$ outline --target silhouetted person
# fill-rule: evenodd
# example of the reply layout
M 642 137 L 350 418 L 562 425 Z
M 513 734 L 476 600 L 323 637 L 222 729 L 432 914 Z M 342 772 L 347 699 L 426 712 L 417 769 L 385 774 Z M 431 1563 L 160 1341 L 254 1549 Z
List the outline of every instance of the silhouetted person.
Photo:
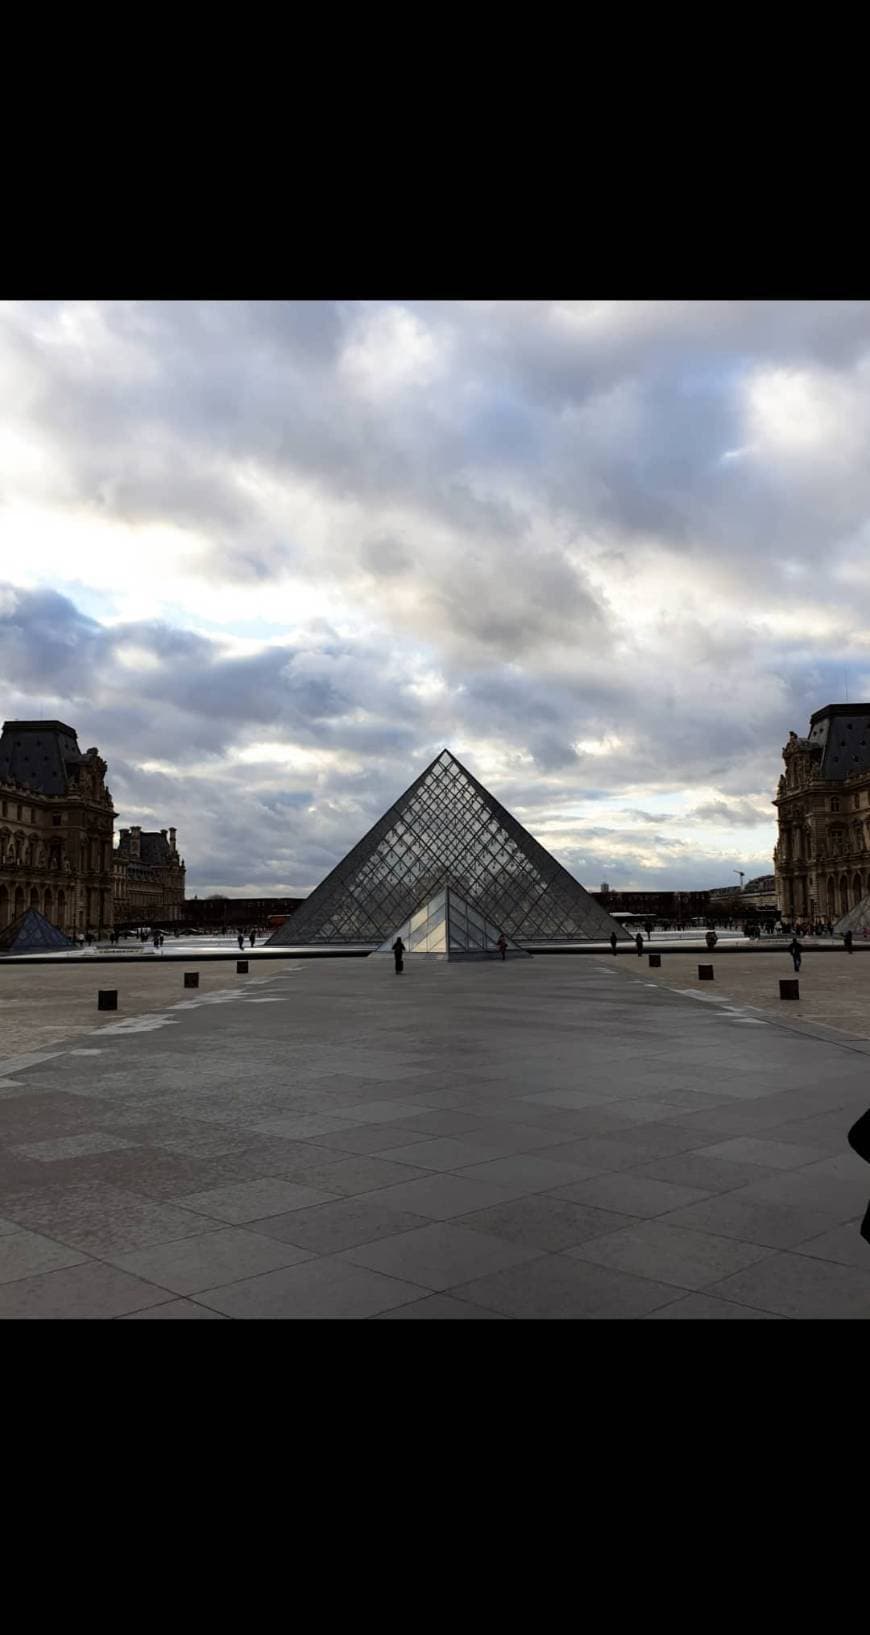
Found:
M 243 952 L 244 946 L 244 933 L 240 930 L 237 935 L 237 939 L 239 950 Z
M 847 930 L 844 936 L 844 947 L 847 952 L 851 954 L 853 950 L 853 935 L 851 930 Z
M 397 937 L 392 947 L 394 957 L 396 974 L 403 973 L 403 958 L 405 947 L 401 937 Z
M 617 951 L 617 936 L 615 932 L 612 932 L 609 939 L 612 952 L 615 956 Z
M 847 1138 L 854 1151 L 866 1162 L 870 1163 L 870 1110 L 867 1110 L 848 1132 Z M 861 1235 L 870 1244 L 870 1203 L 867 1209 L 860 1228 Z
M 504 933 L 501 933 L 497 942 L 497 946 L 500 951 L 502 961 L 505 961 L 508 944 Z
M 638 957 L 642 957 L 643 949 L 643 937 L 641 932 L 638 932 L 635 938 L 635 943 L 637 951 Z
M 796 934 L 793 938 L 788 950 L 792 957 L 795 973 L 799 972 L 801 964 L 802 954 L 803 950 Z
M 250 933 L 250 947 L 253 948 L 255 944 L 255 934 L 253 930 Z

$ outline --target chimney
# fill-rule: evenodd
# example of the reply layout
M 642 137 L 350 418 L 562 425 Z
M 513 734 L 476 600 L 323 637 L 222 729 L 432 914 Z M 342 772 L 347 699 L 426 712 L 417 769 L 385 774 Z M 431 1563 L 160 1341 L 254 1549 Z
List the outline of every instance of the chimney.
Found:
M 169 830 L 169 838 L 171 850 L 174 852 L 176 849 L 176 828 L 172 826 Z
M 160 832 L 162 838 L 165 840 L 167 839 L 167 830 L 163 828 Z
M 130 855 L 131 859 L 139 860 L 141 853 L 140 847 L 141 835 L 141 826 L 132 826 L 130 830 Z

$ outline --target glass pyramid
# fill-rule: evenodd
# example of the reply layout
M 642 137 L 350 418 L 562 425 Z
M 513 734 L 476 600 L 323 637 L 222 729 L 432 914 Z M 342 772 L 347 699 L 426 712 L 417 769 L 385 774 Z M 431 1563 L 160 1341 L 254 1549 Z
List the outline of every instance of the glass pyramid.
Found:
M 501 930 L 469 904 L 452 888 L 444 887 L 429 898 L 374 952 L 378 955 L 390 954 L 396 937 L 401 937 L 407 955 L 418 955 L 441 959 L 457 960 L 501 958 L 501 952 L 498 946 Z M 507 939 L 506 958 L 529 958 L 528 951 Z
M 51 952 L 75 947 L 75 943 L 46 919 L 41 912 L 33 908 L 29 908 L 0 933 L 0 954 L 18 954 L 44 951 Z
M 380 944 L 442 887 L 448 886 L 481 915 L 523 946 L 536 942 L 592 940 L 605 942 L 614 931 L 620 940 L 629 940 L 627 931 L 607 914 L 562 865 L 445 748 L 269 941 L 269 945 Z

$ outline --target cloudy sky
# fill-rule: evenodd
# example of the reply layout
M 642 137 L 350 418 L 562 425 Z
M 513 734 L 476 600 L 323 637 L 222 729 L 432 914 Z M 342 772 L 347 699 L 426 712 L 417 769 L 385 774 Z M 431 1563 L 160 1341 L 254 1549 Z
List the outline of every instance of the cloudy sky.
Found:
M 870 696 L 870 302 L 313 302 L 0 304 L 0 712 L 4 718 L 61 717 L 106 756 L 119 825 L 176 826 L 192 892 L 306 894 L 445 744 L 590 888 L 706 887 L 770 870 L 781 746 L 824 703 Z

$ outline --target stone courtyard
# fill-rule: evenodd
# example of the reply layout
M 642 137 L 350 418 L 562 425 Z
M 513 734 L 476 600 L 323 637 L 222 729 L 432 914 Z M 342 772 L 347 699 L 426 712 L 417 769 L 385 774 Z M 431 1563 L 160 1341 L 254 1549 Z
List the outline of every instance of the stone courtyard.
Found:
M 167 1318 L 724 1319 L 859 1318 L 870 1316 L 870 1249 L 857 1232 L 870 1192 L 870 1169 L 847 1147 L 846 1130 L 869 1105 L 867 1039 L 764 1013 L 736 992 L 738 967 L 751 959 L 772 983 L 786 959 L 731 955 L 703 997 L 675 954 L 653 973 L 644 961 L 602 954 L 474 965 L 408 961 L 403 977 L 376 960 L 262 961 L 244 978 L 230 965 L 203 967 L 200 990 L 183 992 L 181 968 L 3 969 L 0 1084 L 0 1317 Z M 95 989 L 139 984 L 117 1019 L 97 1017 Z M 15 995 L 28 985 L 48 1012 L 25 1023 Z M 810 984 L 844 961 L 820 954 L 803 962 Z M 69 981 L 89 984 L 89 1010 L 70 998 Z M 870 982 L 870 961 L 854 958 L 850 981 Z

